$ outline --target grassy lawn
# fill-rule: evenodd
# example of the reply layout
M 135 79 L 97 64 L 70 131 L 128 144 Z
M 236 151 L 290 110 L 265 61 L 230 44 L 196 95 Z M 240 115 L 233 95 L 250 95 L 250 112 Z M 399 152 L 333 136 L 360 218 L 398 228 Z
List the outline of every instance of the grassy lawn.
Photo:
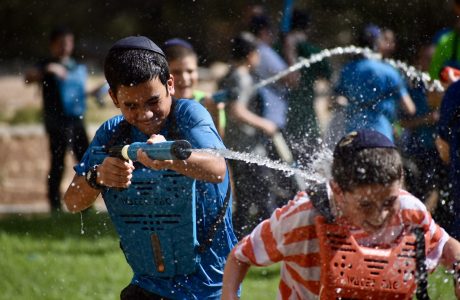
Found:
M 125 261 L 122 253 L 119 249 L 117 239 L 107 215 L 105 214 L 83 216 L 83 227 L 80 214 L 72 215 L 66 214 L 61 217 L 53 218 L 48 217 L 18 218 L 9 218 L 0 220 L 0 268 L 3 280 L 0 280 L 0 299 L 119 299 L 119 291 L 130 282 L 131 271 Z
M 129 283 L 132 274 L 118 246 L 118 240 L 107 214 L 91 212 L 83 215 L 64 214 L 53 218 L 46 216 L 25 216 L 5 217 L 0 220 L 0 299 L 69 299 L 119 299 L 119 291 Z M 279 267 L 273 266 L 268 268 L 252 268 L 243 286 L 242 299 L 276 299 Z M 452 281 L 441 270 L 430 276 L 430 291 L 431 299 L 454 299 L 452 292 Z

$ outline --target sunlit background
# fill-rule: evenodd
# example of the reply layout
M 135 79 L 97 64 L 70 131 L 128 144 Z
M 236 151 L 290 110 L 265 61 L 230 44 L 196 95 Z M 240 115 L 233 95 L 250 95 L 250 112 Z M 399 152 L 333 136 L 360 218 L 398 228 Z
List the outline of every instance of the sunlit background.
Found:
M 41 94 L 36 86 L 25 85 L 23 77 L 25 69 L 48 55 L 48 36 L 51 29 L 58 25 L 66 25 L 74 30 L 76 38 L 75 57 L 89 66 L 91 76 L 89 84 L 95 86 L 103 82 L 102 71 L 103 58 L 111 44 L 119 38 L 129 35 L 146 35 L 160 45 L 168 39 L 175 37 L 186 39 L 193 45 L 199 56 L 202 89 L 211 92 L 216 89 L 215 80 L 223 74 L 228 58 L 229 37 L 246 28 L 251 5 L 262 4 L 272 18 L 274 29 L 280 31 L 283 14 L 283 0 L 256 1 L 190 0 L 163 1 L 159 0 L 101 1 L 82 0 L 74 1 L 52 0 L 1 0 L 0 5 L 0 252 L 0 299 L 118 299 L 119 291 L 130 281 L 131 273 L 118 246 L 117 237 L 100 200 L 97 206 L 100 210 L 81 215 L 65 214 L 55 218 L 49 216 L 46 195 L 46 177 L 48 166 L 48 151 L 41 118 Z M 452 25 L 454 21 L 450 0 L 293 0 L 295 7 L 307 9 L 312 17 L 308 40 L 325 49 L 354 44 L 362 25 L 372 23 L 393 29 L 396 34 L 397 46 L 394 58 L 410 62 L 419 46 L 432 40 L 437 32 Z M 244 299 L 274 299 L 278 281 L 278 271 L 276 267 L 253 271 L 245 283 L 243 290 Z M 86 121 L 91 133 L 100 122 L 117 112 L 107 98 L 105 107 L 99 107 L 90 98 Z M 435 280 L 432 299 L 452 299 L 452 283 L 440 274 Z M 69 155 L 62 189 L 71 181 L 73 159 Z M 330 117 L 324 103 L 316 106 L 323 124 Z M 345 58 L 339 57 L 330 61 L 334 67 L 334 79 Z

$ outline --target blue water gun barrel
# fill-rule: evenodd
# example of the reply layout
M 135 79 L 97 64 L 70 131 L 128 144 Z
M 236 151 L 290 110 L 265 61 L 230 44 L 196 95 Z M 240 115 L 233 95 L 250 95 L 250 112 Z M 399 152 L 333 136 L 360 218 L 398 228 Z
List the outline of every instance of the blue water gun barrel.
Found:
M 155 143 L 151 144 L 143 142 L 137 142 L 127 145 L 110 147 L 109 152 L 110 156 L 113 156 L 129 160 L 137 161 L 137 150 L 142 149 L 151 159 L 158 160 L 184 160 L 191 156 L 191 150 L 192 146 L 188 141 L 184 140 L 177 140 L 175 141 L 168 141 Z

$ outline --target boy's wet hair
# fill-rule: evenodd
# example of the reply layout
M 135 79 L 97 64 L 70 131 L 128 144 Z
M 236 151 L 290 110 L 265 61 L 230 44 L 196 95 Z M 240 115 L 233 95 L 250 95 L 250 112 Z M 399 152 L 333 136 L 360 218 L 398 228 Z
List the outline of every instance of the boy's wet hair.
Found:
M 341 139 L 335 148 L 332 169 L 333 180 L 338 184 L 343 191 L 351 191 L 357 187 L 374 184 L 387 185 L 402 179 L 403 173 L 402 161 L 394 143 L 385 136 L 377 131 L 367 130 L 361 130 L 352 132 Z
M 166 85 L 170 75 L 167 61 L 163 52 L 158 46 L 146 37 L 138 36 L 140 37 L 130 37 L 120 40 L 113 45 L 106 57 L 104 65 L 104 73 L 111 90 L 115 93 L 120 86 L 134 86 L 156 78 L 160 80 L 163 85 Z
M 168 40 L 164 43 L 163 49 L 166 56 L 168 62 L 169 62 L 186 57 L 191 56 L 197 57 L 197 55 L 192 45 L 188 42 L 182 39 L 176 38 Z
M 252 34 L 248 32 L 242 32 L 232 39 L 231 40 L 231 58 L 238 61 L 247 58 L 247 57 L 251 52 L 256 51 L 257 47 L 257 44 L 256 39 L 253 34 Z

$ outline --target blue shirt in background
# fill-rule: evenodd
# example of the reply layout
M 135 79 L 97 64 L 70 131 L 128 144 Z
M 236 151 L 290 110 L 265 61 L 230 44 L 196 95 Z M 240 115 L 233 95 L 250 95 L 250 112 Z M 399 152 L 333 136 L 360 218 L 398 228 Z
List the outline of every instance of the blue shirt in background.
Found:
M 343 96 L 348 99 L 348 105 L 346 110 L 345 125 L 347 132 L 364 128 L 376 130 L 385 135 L 390 139 L 394 141 L 392 123 L 395 121 L 397 113 L 397 105 L 402 96 L 409 94 L 403 80 L 399 73 L 391 66 L 379 60 L 362 58 L 353 61 L 347 64 L 341 72 L 340 78 L 336 87 L 336 93 Z

